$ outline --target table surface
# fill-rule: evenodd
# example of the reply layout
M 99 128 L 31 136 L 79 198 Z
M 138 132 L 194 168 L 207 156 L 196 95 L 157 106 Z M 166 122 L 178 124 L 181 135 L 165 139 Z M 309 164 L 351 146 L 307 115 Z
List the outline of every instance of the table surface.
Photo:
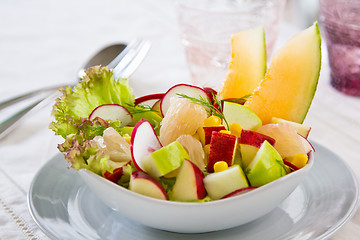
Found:
M 31 1 L 1 1 L 0 6 L 0 83 L 0 101 L 37 88 L 75 82 L 79 67 L 101 47 L 116 42 L 128 42 L 136 38 L 149 39 L 153 44 L 146 59 L 130 80 L 130 84 L 135 90 L 135 95 L 139 96 L 154 91 L 164 91 L 174 84 L 181 82 L 189 82 L 189 76 L 177 25 L 175 11 L 172 1 L 161 0 L 157 1 L 132 0 L 114 1 L 109 0 L 101 1 L 55 1 L 33 0 Z M 14 131 L 0 142 L 0 239 L 47 239 L 32 219 L 27 209 L 26 195 L 32 179 L 38 170 L 57 152 L 56 145 L 62 141 L 48 129 L 51 106 L 46 107 L 26 120 Z M 305 122 L 312 127 L 310 139 L 319 143 L 341 156 L 351 167 L 358 177 L 360 176 L 360 98 L 347 96 L 333 89 L 329 83 L 329 72 L 325 44 L 323 44 L 323 64 L 318 89 Z M 357 239 L 360 233 L 360 211 L 331 239 Z M 283 22 L 278 45 L 284 42 L 294 33 L 300 30 Z

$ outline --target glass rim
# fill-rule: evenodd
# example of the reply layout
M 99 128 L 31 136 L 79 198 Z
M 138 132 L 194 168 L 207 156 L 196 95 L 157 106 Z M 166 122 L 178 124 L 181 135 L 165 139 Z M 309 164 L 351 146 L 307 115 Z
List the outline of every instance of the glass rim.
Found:
M 278 5 L 280 6 L 285 3 L 285 0 L 266 0 L 268 1 L 260 0 L 255 0 L 251 1 L 251 6 L 249 6 L 244 9 L 239 8 L 229 9 L 222 9 L 218 10 L 218 9 L 207 8 L 198 3 L 195 3 L 198 1 L 187 1 L 175 0 L 174 2 L 176 7 L 177 6 L 185 9 L 194 10 L 192 11 L 206 12 L 214 14 L 221 14 L 248 13 L 252 12 L 257 9 L 262 9 L 273 8 L 273 7 Z M 259 4 L 260 2 L 264 3 L 265 1 L 265 4 Z

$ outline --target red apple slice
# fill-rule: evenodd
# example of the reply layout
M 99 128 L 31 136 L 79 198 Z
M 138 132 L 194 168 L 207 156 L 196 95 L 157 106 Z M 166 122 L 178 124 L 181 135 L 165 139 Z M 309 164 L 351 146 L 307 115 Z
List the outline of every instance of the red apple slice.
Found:
M 236 151 L 237 143 L 237 137 L 233 135 L 224 133 L 216 132 L 212 132 L 212 136 L 211 138 L 209 154 L 207 167 L 207 171 L 210 173 L 214 172 L 214 164 L 218 161 L 224 161 L 230 166 L 232 165 L 234 160 Z
M 165 190 L 160 183 L 155 180 L 146 174 L 142 172 L 138 171 L 134 171 L 131 176 L 129 186 L 129 190 L 133 191 L 146 196 L 164 200 L 168 200 L 168 198 L 167 194 Z
M 163 97 L 161 101 L 161 112 L 164 117 L 166 113 L 170 106 L 170 99 L 174 97 L 178 98 L 179 96 L 176 94 L 184 94 L 190 97 L 201 99 L 200 98 L 208 99 L 208 96 L 205 90 L 199 87 L 191 85 L 185 84 L 179 84 L 174 86 L 167 91 Z
M 266 140 L 272 145 L 274 146 L 275 142 L 275 139 L 274 139 L 269 136 L 256 132 L 249 130 L 247 130 L 243 129 L 241 133 L 240 142 L 242 144 L 246 144 L 254 146 L 260 148 L 263 142 Z
M 222 199 L 223 199 L 236 196 L 249 192 L 257 188 L 258 187 L 248 187 L 244 188 L 236 190 L 235 191 L 228 194 L 221 198 Z
M 146 105 L 152 107 L 155 102 L 161 99 L 162 99 L 165 94 L 163 93 L 159 93 L 157 94 L 151 94 L 140 97 L 135 99 L 135 105 L 141 104 Z
M 111 162 L 115 165 L 120 167 L 116 167 L 113 171 L 113 173 L 111 173 L 106 170 L 103 175 L 106 179 L 115 183 L 116 183 L 120 180 L 123 175 L 123 167 L 131 163 L 129 162 L 131 161 L 125 162 L 115 162 L 109 161 Z
M 248 166 L 255 156 L 258 150 L 261 146 L 264 141 L 267 140 L 271 145 L 275 145 L 275 140 L 269 136 L 252 131 L 243 129 L 241 133 L 241 137 L 239 139 L 239 143 L 242 161 L 242 166 L 244 169 Z
M 133 161 L 136 168 L 141 171 L 145 171 L 143 166 L 142 161 L 144 157 L 161 148 L 162 146 L 152 126 L 149 121 L 145 119 L 141 119 L 134 127 L 131 137 L 130 148 Z
M 226 130 L 225 126 L 220 125 L 220 126 L 203 127 L 205 137 L 204 140 L 204 145 L 210 144 L 211 140 L 212 133 L 215 132 L 220 132 L 222 130 Z
M 117 168 L 113 170 L 113 173 L 111 173 L 107 171 L 105 171 L 104 176 L 106 179 L 115 183 L 117 183 L 119 181 L 123 174 L 123 168 L 121 167 L 119 168 Z
M 204 175 L 203 173 L 195 164 L 188 160 L 184 160 L 182 165 L 176 178 L 176 181 L 173 188 L 172 192 L 172 196 L 174 200 L 181 201 L 189 201 L 202 199 L 206 197 L 206 192 L 203 181 Z
M 117 120 L 121 121 L 121 126 L 125 126 L 132 122 L 132 117 L 128 110 L 124 107 L 120 105 L 116 104 L 105 104 L 97 107 L 93 110 L 89 116 L 89 120 L 93 120 L 97 117 L 99 117 L 105 120 Z

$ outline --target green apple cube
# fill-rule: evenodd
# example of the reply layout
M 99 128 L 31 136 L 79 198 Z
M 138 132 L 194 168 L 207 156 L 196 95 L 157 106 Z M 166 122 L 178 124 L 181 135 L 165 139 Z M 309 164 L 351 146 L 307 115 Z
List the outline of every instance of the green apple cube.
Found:
M 185 159 L 189 159 L 188 153 L 186 151 L 183 147 L 178 141 L 175 141 L 157 150 L 146 156 L 143 160 L 143 166 L 145 171 L 151 176 L 155 178 L 161 177 L 174 170 L 180 167 Z
M 246 144 L 239 144 L 240 148 L 241 156 L 242 166 L 245 170 L 252 161 L 256 155 L 257 151 L 258 153 L 259 148 L 255 146 Z
M 246 174 L 251 186 L 258 187 L 264 185 L 277 179 L 287 174 L 286 173 L 285 167 L 281 156 L 276 150 L 269 142 L 265 140 L 256 154 L 254 158 L 248 166 L 245 171 Z
M 236 164 L 223 171 L 219 172 L 212 173 L 206 176 L 203 181 L 204 181 L 205 188 L 208 194 L 211 199 L 215 200 L 219 199 L 232 192 L 239 189 L 245 188 L 249 186 L 248 182 L 244 173 L 240 166 Z
M 227 121 L 229 125 L 233 123 L 238 123 L 243 129 L 248 130 L 254 130 L 258 128 L 262 125 L 262 121 L 261 120 L 253 111 L 246 107 L 240 104 L 232 102 L 225 101 L 224 103 L 223 112 L 224 116 Z

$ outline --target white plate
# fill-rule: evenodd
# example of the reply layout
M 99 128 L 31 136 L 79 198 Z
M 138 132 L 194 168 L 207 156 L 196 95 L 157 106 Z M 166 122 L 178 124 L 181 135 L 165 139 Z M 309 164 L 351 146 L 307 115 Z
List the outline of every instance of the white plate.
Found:
M 95 195 L 84 183 L 80 177 L 75 171 L 67 169 L 65 161 L 62 154 L 57 155 L 42 168 L 35 177 L 29 190 L 28 199 L 30 212 L 41 229 L 50 237 L 54 239 L 152 239 L 160 240 L 164 239 L 222 239 L 226 240 L 237 239 L 321 239 L 329 237 L 337 231 L 356 211 L 358 204 L 359 187 L 355 176 L 346 164 L 332 152 L 318 144 L 314 144 L 316 151 L 314 155 L 314 165 L 310 172 L 292 194 L 274 210 L 265 216 L 247 224 L 227 230 L 200 234 L 179 234 L 153 229 L 134 222 L 113 211 L 100 200 Z

